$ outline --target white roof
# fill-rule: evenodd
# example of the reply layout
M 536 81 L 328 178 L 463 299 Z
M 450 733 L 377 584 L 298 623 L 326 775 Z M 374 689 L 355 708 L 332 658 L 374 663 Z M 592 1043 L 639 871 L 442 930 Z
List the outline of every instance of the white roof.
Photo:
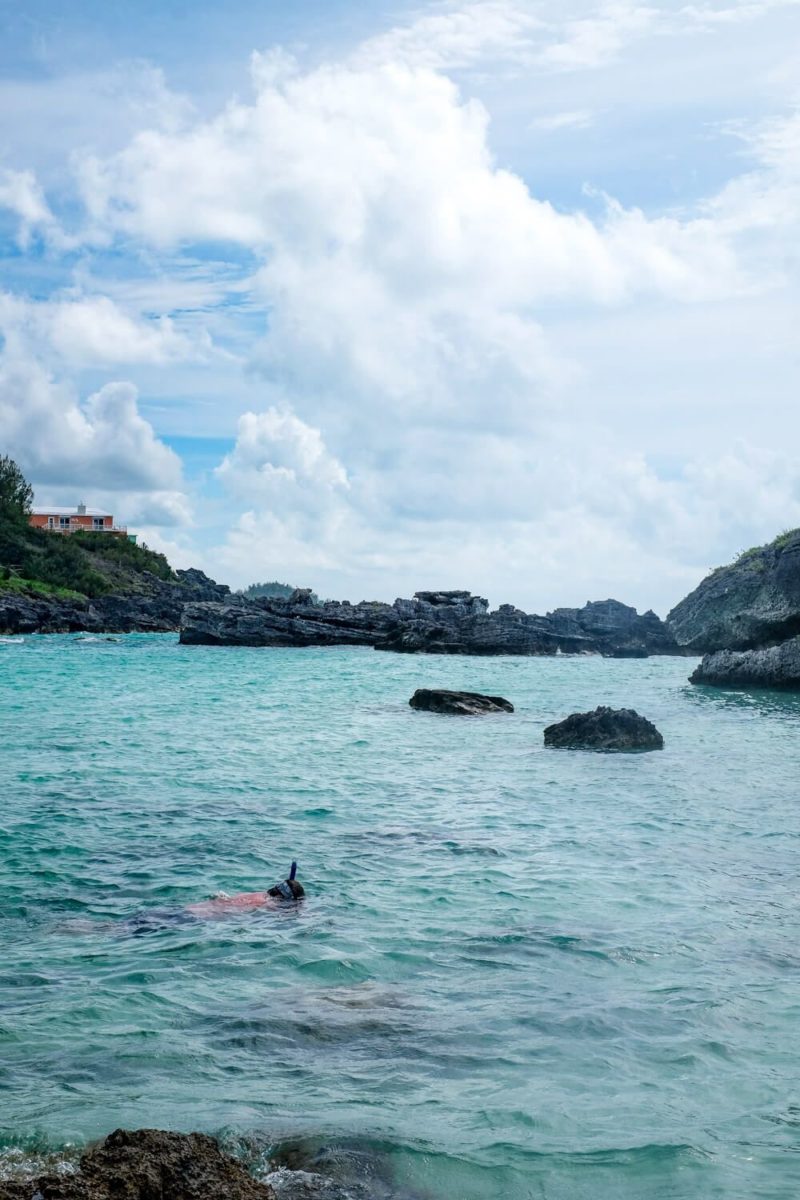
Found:
M 79 513 L 76 506 L 68 507 L 49 506 L 49 507 L 36 506 L 31 510 L 34 515 L 53 516 L 75 516 L 84 515 L 94 517 L 109 517 L 114 515 L 102 510 L 86 507 L 84 513 Z

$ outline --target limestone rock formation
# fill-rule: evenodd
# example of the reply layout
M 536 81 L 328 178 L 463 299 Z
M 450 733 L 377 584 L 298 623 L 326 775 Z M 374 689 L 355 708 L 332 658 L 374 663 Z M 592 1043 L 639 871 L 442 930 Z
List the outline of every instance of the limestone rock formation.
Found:
M 109 594 L 85 600 L 72 600 L 0 590 L 0 634 L 84 632 L 173 632 L 179 629 L 184 605 L 189 601 L 233 601 L 228 587 L 216 583 L 198 570 L 176 571 L 176 580 L 164 580 L 146 573 L 137 581 L 137 590 Z
M 744 552 L 732 564 L 717 569 L 704 579 L 698 587 L 668 614 L 667 625 L 679 644 L 692 653 L 705 654 L 720 650 L 743 650 L 776 644 L 800 634 L 800 529 L 781 534 L 770 544 Z
M 464 591 L 418 592 L 413 599 L 397 599 L 394 604 L 330 602 L 314 604 L 307 589 L 286 600 L 265 598 L 240 603 L 191 603 L 185 607 L 180 640 L 187 644 L 250 645 L 260 646 L 365 645 L 394 652 L 487 655 L 548 655 L 558 653 L 596 653 L 612 656 L 636 656 L 683 653 L 663 623 L 652 611 L 641 616 L 632 608 L 612 600 L 587 604 L 583 609 L 561 609 L 543 616 L 528 614 L 508 604 L 490 613 L 487 600 Z
M 546 747 L 608 751 L 642 751 L 662 749 L 664 744 L 663 737 L 652 723 L 631 709 L 614 709 L 602 706 L 592 712 L 572 714 L 564 720 L 549 726 L 544 731 L 544 742 Z
M 692 683 L 738 688 L 774 688 L 788 690 L 800 690 L 800 637 L 796 637 L 774 646 L 744 651 L 721 650 L 704 656 L 701 663 L 689 678 Z
M 146 1129 L 131 1132 L 119 1129 L 107 1137 L 103 1143 L 83 1153 L 77 1173 L 24 1180 L 0 1181 L 0 1200 L 91 1200 L 274 1200 L 275 1193 L 271 1187 L 254 1179 L 238 1161 L 223 1153 L 213 1138 L 203 1134 L 183 1134 Z
M 514 712 L 514 707 L 509 701 L 501 697 L 484 695 L 477 693 L 436 689 L 417 689 L 408 704 L 413 708 L 430 712 L 458 715 L 479 715 L 500 712 Z

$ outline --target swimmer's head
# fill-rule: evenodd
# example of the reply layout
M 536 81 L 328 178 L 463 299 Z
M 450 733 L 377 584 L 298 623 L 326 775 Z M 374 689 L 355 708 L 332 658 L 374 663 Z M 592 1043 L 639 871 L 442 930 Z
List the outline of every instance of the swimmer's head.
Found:
M 269 889 L 267 894 L 271 897 L 288 901 L 296 901 L 304 897 L 305 893 L 301 884 L 295 879 L 289 879 L 280 883 Z

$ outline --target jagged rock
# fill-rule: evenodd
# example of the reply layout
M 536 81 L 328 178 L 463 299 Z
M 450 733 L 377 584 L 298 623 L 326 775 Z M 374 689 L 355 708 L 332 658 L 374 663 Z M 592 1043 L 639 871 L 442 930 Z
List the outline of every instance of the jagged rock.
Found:
M 705 654 L 724 649 L 741 650 L 777 644 L 800 634 L 800 529 L 778 536 L 772 543 L 746 552 L 730 565 L 719 568 L 706 577 L 697 588 L 670 612 L 667 619 L 668 627 L 678 642 L 692 652 Z
M 438 713 L 461 715 L 478 715 L 497 712 L 514 712 L 514 707 L 509 701 L 501 697 L 484 695 L 477 693 L 436 689 L 417 689 L 408 704 L 415 709 Z
M 572 714 L 564 720 L 544 729 L 544 746 L 555 748 L 586 749 L 605 751 L 638 751 L 662 749 L 664 744 L 662 736 L 651 722 L 631 709 L 614 709 L 602 706 L 592 712 Z
M 724 650 L 705 655 L 699 665 L 690 677 L 691 683 L 740 688 L 775 688 L 787 690 L 800 690 L 800 637 L 796 637 L 775 646 L 743 651 Z
M 68 1200 L 274 1200 L 275 1195 L 271 1187 L 254 1179 L 238 1161 L 223 1153 L 213 1138 L 199 1133 L 184 1134 L 145 1129 L 131 1132 L 119 1129 L 82 1156 L 78 1172 L 67 1175 L 42 1177 L 30 1180 L 0 1181 L 0 1200 Z
M 299 603 L 295 599 L 296 593 L 287 600 L 263 597 L 238 604 L 190 603 L 184 608 L 180 639 L 183 644 L 277 646 L 374 645 L 383 638 L 399 618 L 391 605 L 365 601 L 357 605 L 328 601 L 315 605 L 310 602 L 309 596 L 302 594 Z
M 598 653 L 614 657 L 683 653 L 658 617 L 652 611 L 641 616 L 632 608 L 612 600 L 587 604 L 583 609 L 561 609 L 543 616 L 528 614 L 507 604 L 489 613 L 487 600 L 464 591 L 418 592 L 413 599 L 398 599 L 392 605 L 370 602 L 353 605 L 335 602 L 313 603 L 306 589 L 285 600 L 266 598 L 232 604 L 199 603 L 186 605 L 180 636 L 185 644 L 253 645 L 264 646 L 360 644 L 395 652 L 485 655 L 548 655 L 558 653 Z
M 105 595 L 84 601 L 0 591 L 0 633 L 7 634 L 82 632 L 174 632 L 179 629 L 184 605 L 189 601 L 234 601 L 227 586 L 216 583 L 199 570 L 177 571 L 175 580 L 163 580 L 145 571 L 136 580 L 137 590 L 124 593 Z

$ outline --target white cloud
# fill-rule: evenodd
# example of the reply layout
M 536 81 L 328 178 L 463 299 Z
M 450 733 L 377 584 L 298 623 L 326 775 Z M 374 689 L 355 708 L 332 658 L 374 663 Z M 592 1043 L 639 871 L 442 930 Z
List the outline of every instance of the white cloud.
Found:
M 210 341 L 203 332 L 191 338 L 179 331 L 168 317 L 148 320 L 125 311 L 106 295 L 96 295 L 62 299 L 56 296 L 46 301 L 33 302 L 5 293 L 0 293 L 0 332 L 14 344 L 40 356 L 49 354 L 71 366 L 89 366 L 144 363 L 157 365 L 206 357 L 211 351 Z
M 237 440 L 234 448 L 217 469 L 216 474 L 234 494 L 260 500 L 268 505 L 301 507 L 327 502 L 332 492 L 346 490 L 349 485 L 344 467 L 327 451 L 319 430 L 304 423 L 289 411 L 271 408 L 259 414 L 248 412 L 239 419 Z
M 57 223 L 46 200 L 44 193 L 33 172 L 29 170 L 18 170 L 6 169 L 0 173 L 0 208 L 5 208 L 15 213 L 19 219 L 18 242 L 23 249 L 27 248 L 35 232 L 40 230 L 54 236 L 57 232 Z
M 754 541 L 799 518 L 796 460 L 773 435 L 772 450 L 738 446 L 725 388 L 753 345 L 727 340 L 735 364 L 714 362 L 700 410 L 715 413 L 720 435 L 704 455 L 695 413 L 683 434 L 668 432 L 671 383 L 738 298 L 796 288 L 797 129 L 789 118 L 738 127 L 750 157 L 739 175 L 699 206 L 646 211 L 587 189 L 581 207 L 554 202 L 493 159 L 487 110 L 440 73 L 506 63 L 548 80 L 547 107 L 533 125 L 554 135 L 583 127 L 606 112 L 602 92 L 571 94 L 577 71 L 594 79 L 646 38 L 677 61 L 684 32 L 702 49 L 710 27 L 736 33 L 734 9 L 614 2 L 559 5 L 488 1 L 435 6 L 338 62 L 307 71 L 281 51 L 253 58 L 253 102 L 233 100 L 210 119 L 181 108 L 169 121 L 152 120 L 119 150 L 98 149 L 75 160 L 86 213 L 78 220 L 88 261 L 105 250 L 137 253 L 153 269 L 145 282 L 116 281 L 102 294 L 102 272 L 83 267 L 84 289 L 23 310 L 13 335 L 30 358 L 36 338 L 67 368 L 99 362 L 162 366 L 203 356 L 203 343 L 180 321 L 142 315 L 185 300 L 214 308 L 212 321 L 236 327 L 266 409 L 241 417 L 236 444 L 215 472 L 236 508 L 230 535 L 205 564 L 244 583 L 270 572 L 349 598 L 458 583 L 538 609 L 612 592 L 627 600 L 667 607 L 729 538 Z M 45 410 L 65 432 L 36 448 L 42 480 L 94 475 L 97 486 L 128 488 L 126 505 L 143 524 L 188 518 L 177 464 L 138 413 L 134 395 L 118 384 L 84 404 L 45 376 L 46 405 L 29 378 L 25 404 L 33 416 L 17 438 L 32 453 Z M 29 227 L 53 228 L 46 200 L 30 176 L 14 201 Z M 587 328 L 601 342 L 611 313 L 620 320 L 602 390 Z M 238 412 L 223 384 L 215 401 L 215 430 L 229 433 Z M 678 467 L 657 467 L 658 442 L 668 436 L 683 446 Z M 630 153 L 624 183 L 633 196 L 647 169 Z M 644 349 L 635 339 L 647 316 L 659 332 Z M 228 258 L 223 284 L 201 260 Z M 749 21 L 768 11 L 767 2 L 736 7 Z M 542 108 L 542 95 L 532 95 L 523 124 Z M 526 163 L 531 181 L 548 164 Z
M 181 466 L 177 456 L 155 436 L 152 426 L 138 413 L 136 388 L 125 382 L 108 383 L 81 404 L 66 384 L 56 381 L 39 363 L 6 352 L 0 360 L 0 425 L 4 451 L 14 458 L 37 489 L 72 488 L 84 499 L 103 492 L 145 493 L 137 502 L 149 504 L 150 521 L 154 521 L 153 513 L 158 511 L 161 523 L 170 524 L 188 519 L 188 503 L 183 493 Z
M 565 129 L 583 129 L 589 127 L 595 121 L 595 114 L 588 110 L 558 112 L 541 116 L 531 121 L 531 128 L 548 132 L 555 132 Z
M 472 3 L 439 5 L 436 12 L 424 12 L 407 25 L 400 25 L 365 42 L 353 57 L 359 65 L 371 66 L 397 62 L 439 70 L 451 70 L 468 67 L 488 58 L 525 62 L 530 59 L 532 41 L 548 28 L 538 13 L 539 6 L 513 0 L 476 0 Z

